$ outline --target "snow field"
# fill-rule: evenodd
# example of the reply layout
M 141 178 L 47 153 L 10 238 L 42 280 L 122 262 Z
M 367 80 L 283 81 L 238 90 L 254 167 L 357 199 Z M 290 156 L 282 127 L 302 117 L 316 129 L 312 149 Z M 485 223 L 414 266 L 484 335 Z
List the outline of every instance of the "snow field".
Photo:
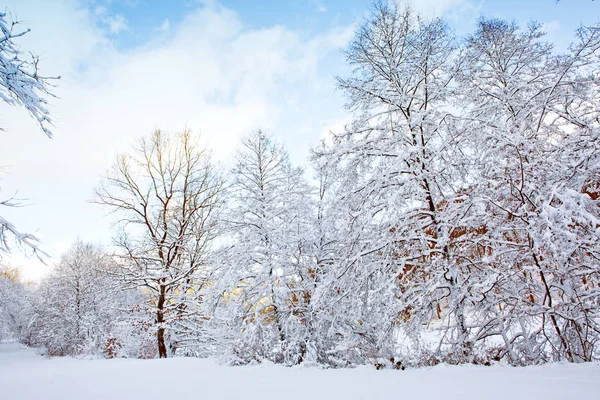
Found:
M 441 365 L 436 367 L 402 371 L 367 368 L 336 370 L 297 367 L 291 368 L 265 364 L 256 366 L 234 367 L 220 365 L 214 360 L 187 358 L 176 358 L 163 360 L 44 358 L 31 349 L 27 349 L 15 344 L 1 344 L 0 349 L 0 398 L 4 400 L 81 400 L 126 400 L 207 399 L 265 400 L 272 399 L 298 400 L 331 399 L 421 399 L 500 400 L 529 399 L 600 399 L 600 364 L 557 364 L 520 368 L 497 366 L 490 367 Z

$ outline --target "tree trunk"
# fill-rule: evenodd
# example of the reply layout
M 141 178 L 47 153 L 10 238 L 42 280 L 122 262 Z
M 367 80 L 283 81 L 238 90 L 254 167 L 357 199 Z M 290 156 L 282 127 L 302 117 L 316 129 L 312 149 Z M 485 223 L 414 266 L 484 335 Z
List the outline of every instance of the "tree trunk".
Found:
M 157 341 L 159 356 L 159 358 L 167 358 L 167 348 L 165 342 L 165 336 L 164 338 L 165 329 L 163 325 L 164 321 L 164 314 L 165 292 L 165 286 L 161 285 L 160 287 L 159 298 L 157 304 L 157 323 L 158 327 L 157 332 Z

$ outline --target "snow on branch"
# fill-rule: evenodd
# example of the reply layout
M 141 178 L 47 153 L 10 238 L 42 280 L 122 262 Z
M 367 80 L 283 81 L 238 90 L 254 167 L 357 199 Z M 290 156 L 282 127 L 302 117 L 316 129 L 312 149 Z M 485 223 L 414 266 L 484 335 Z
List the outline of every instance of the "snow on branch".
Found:
M 14 40 L 23 36 L 31 30 L 15 30 L 19 23 L 18 21 L 9 23 L 6 19 L 6 13 L 0 13 L 0 98 L 8 104 L 23 107 L 37 120 L 44 133 L 51 138 L 52 134 L 51 128 L 52 124 L 49 114 L 47 97 L 54 97 L 50 90 L 52 86 L 48 80 L 61 78 L 59 77 L 43 77 L 38 74 L 38 67 L 39 57 L 32 55 L 30 62 L 22 58 L 22 53 Z

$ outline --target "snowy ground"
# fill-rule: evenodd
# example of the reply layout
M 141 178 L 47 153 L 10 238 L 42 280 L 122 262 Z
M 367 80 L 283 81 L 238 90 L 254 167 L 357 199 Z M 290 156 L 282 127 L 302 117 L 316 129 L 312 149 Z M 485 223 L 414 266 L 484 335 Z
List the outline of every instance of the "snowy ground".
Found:
M 445 366 L 409 371 L 377 370 L 366 368 L 347 370 L 322 370 L 315 368 L 288 368 L 269 365 L 246 367 L 230 367 L 218 365 L 214 361 L 186 358 L 162 360 L 81 360 L 69 358 L 48 359 L 40 356 L 33 350 L 6 343 L 0 345 L 0 398 L 4 400 L 29 399 L 91 400 L 144 399 L 234 399 L 238 400 L 295 399 L 309 400 L 318 399 L 446 399 L 499 399 L 507 400 L 520 399 L 600 399 L 600 364 L 571 365 L 559 364 L 540 367 L 516 368 L 505 367 Z

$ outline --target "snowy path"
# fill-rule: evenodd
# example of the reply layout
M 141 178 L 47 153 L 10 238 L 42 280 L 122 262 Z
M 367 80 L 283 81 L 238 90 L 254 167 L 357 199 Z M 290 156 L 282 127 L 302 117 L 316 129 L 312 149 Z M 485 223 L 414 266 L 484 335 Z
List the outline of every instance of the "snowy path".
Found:
M 600 364 L 570 365 L 562 364 L 540 367 L 516 368 L 503 367 L 447 366 L 408 371 L 376 370 L 368 368 L 348 370 L 321 370 L 314 368 L 289 368 L 273 366 L 233 367 L 220 366 L 209 360 L 191 359 L 145 360 L 79 360 L 68 358 L 47 359 L 37 355 L 34 350 L 26 349 L 14 344 L 0 344 L 0 398 L 4 400 L 30 399 L 59 400 L 176 399 L 283 399 L 287 400 L 340 399 L 442 399 L 446 400 L 517 399 L 600 399 Z

